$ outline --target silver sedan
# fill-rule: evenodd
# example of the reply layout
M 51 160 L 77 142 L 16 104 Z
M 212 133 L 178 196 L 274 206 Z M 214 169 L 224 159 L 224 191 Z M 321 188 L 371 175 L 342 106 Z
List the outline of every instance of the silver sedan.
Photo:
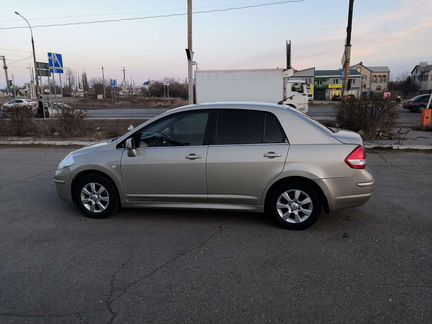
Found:
M 120 207 L 156 207 L 229 209 L 266 212 L 280 225 L 289 229 L 303 229 L 315 223 L 322 210 L 327 212 L 343 208 L 361 206 L 372 196 L 373 178 L 366 168 L 366 157 L 361 138 L 358 134 L 348 131 L 335 131 L 327 128 L 296 110 L 279 105 L 258 103 L 230 103 L 226 102 L 185 106 L 171 110 L 131 130 L 121 137 L 74 151 L 64 158 L 59 165 L 54 177 L 58 193 L 61 198 L 74 202 L 85 215 L 95 218 L 104 218 L 112 214 Z

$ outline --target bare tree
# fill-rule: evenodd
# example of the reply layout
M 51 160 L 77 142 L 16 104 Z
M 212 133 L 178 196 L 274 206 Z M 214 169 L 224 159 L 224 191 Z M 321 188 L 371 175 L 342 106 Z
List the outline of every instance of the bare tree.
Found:
M 89 89 L 89 85 L 86 72 L 83 72 L 82 75 L 82 83 L 83 87 L 84 95 L 88 94 Z
M 71 89 L 75 88 L 76 87 L 76 83 L 77 79 L 76 74 L 72 69 L 68 68 L 66 68 L 65 74 L 68 87 Z
M 90 87 L 93 91 L 94 94 L 98 95 L 103 94 L 103 82 L 102 78 L 92 78 L 90 81 Z M 111 95 L 111 87 L 107 86 L 107 82 L 105 80 L 105 88 L 106 96 L 109 98 Z

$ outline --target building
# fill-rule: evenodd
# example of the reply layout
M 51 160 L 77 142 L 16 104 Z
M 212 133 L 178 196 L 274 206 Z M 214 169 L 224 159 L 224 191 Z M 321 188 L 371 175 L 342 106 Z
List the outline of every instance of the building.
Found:
M 425 91 L 432 90 L 432 65 L 428 65 L 427 62 L 420 62 L 419 64 L 415 66 L 411 72 L 411 79 L 415 84 L 419 86 L 420 90 Z
M 340 70 L 315 70 L 314 85 L 314 100 L 340 100 L 342 93 L 343 82 L 341 77 L 343 70 L 339 69 Z M 361 88 L 362 74 L 355 70 L 350 70 L 351 89 L 347 92 L 357 97 L 361 96 Z
M 362 74 L 361 88 L 361 92 L 381 92 L 388 91 L 388 86 L 390 73 L 390 69 L 386 66 L 367 66 L 363 65 L 363 61 L 351 67 L 351 69 L 355 69 L 355 70 Z

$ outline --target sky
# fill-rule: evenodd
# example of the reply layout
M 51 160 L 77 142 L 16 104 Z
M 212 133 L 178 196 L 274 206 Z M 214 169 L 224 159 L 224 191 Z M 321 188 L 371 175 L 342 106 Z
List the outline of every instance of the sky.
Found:
M 54 27 L 35 27 L 39 25 L 185 13 L 187 9 L 187 0 L 147 0 L 143 1 L 123 0 L 84 0 L 65 1 L 28 0 L 12 1 L 0 0 L 0 54 L 7 58 L 9 77 L 13 75 L 16 84 L 21 85 L 29 80 L 29 66 L 33 63 L 29 29 L 1 29 L 6 27 L 27 26 L 14 10 L 25 16 L 33 27 L 37 61 L 47 62 L 47 52 L 62 53 L 65 66 L 80 74 L 85 70 L 89 79 L 101 77 L 101 64 L 105 69 L 105 78 L 122 80 L 122 66 L 126 68 L 126 79 L 138 84 L 146 80 L 161 80 L 166 77 L 185 81 L 187 74 L 187 64 L 185 52 L 187 45 L 187 16 L 179 16 L 85 25 Z M 340 69 L 346 34 L 348 0 L 305 0 L 263 7 L 193 15 L 193 48 L 199 69 L 251 69 L 285 67 L 285 40 L 292 40 L 292 64 L 294 68 Z M 422 60 L 432 63 L 432 0 L 355 0 L 352 33 L 352 64 L 362 61 L 366 65 L 387 65 L 391 69 L 391 79 L 409 71 Z M 278 0 L 193 0 L 193 11 L 218 9 L 275 2 Z M 4 72 L 0 71 L 0 89 L 5 87 Z

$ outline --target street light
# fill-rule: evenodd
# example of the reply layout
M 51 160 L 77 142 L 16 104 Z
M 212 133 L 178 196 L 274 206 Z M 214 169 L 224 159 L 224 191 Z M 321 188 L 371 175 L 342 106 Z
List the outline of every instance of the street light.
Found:
M 24 19 L 28 25 L 29 28 L 31 33 L 31 39 L 33 55 L 34 64 L 35 74 L 36 87 L 35 92 L 37 100 L 39 100 L 39 83 L 36 64 L 36 59 L 34 41 L 33 36 L 32 29 L 28 20 L 16 11 L 14 13 Z

